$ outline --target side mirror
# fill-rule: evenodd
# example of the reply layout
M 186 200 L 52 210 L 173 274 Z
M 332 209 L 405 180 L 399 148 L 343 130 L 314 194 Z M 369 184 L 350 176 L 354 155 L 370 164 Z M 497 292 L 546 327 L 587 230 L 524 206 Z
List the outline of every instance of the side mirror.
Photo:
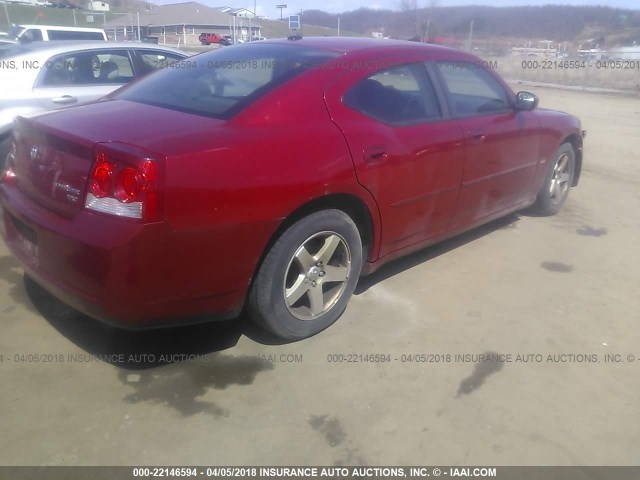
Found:
M 539 101 L 538 97 L 534 94 L 525 91 L 521 91 L 516 94 L 516 106 L 515 104 L 516 111 L 530 111 L 537 107 Z

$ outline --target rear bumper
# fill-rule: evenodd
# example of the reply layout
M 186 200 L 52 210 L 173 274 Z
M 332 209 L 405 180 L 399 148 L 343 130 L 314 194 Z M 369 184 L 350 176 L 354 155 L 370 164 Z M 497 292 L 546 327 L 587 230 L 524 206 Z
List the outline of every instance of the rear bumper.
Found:
M 176 232 L 165 222 L 146 225 L 83 210 L 71 219 L 60 217 L 27 198 L 14 186 L 5 182 L 0 185 L 0 231 L 8 247 L 23 265 L 26 273 L 45 289 L 63 302 L 92 317 L 120 327 L 137 329 L 152 328 L 210 320 L 235 318 L 241 311 L 252 274 L 261 253 L 256 241 L 255 254 L 236 255 L 237 245 L 247 245 L 247 235 L 260 242 L 274 226 L 261 224 L 251 228 L 211 228 L 194 232 Z

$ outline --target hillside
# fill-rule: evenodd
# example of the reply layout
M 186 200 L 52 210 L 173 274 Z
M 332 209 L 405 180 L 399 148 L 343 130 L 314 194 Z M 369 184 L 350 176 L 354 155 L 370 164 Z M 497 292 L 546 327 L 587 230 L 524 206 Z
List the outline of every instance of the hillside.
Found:
M 622 43 L 640 42 L 640 11 L 628 10 L 597 6 L 546 5 L 542 6 L 500 7 L 476 6 L 422 8 L 403 11 L 360 9 L 340 14 L 332 14 L 317 10 L 305 10 L 303 20 L 306 24 L 311 24 L 336 27 L 339 16 L 342 28 L 369 36 L 373 31 L 381 32 L 386 36 L 405 39 L 417 36 L 451 36 L 466 39 L 473 19 L 473 38 L 511 38 L 545 39 L 561 42 L 583 41 L 611 36 L 611 41 Z

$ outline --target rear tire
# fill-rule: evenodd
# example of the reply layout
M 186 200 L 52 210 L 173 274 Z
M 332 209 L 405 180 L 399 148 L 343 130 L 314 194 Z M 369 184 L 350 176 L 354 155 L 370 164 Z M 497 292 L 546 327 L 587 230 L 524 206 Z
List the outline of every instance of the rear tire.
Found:
M 357 226 L 347 214 L 339 210 L 325 210 L 308 215 L 290 226 L 271 247 L 259 269 L 249 295 L 247 308 L 252 320 L 278 337 L 289 340 L 297 340 L 309 337 L 323 330 L 332 324 L 341 316 L 356 286 L 362 266 L 362 243 Z
M 549 165 L 548 171 L 543 186 L 538 194 L 533 208 L 538 214 L 546 216 L 555 215 L 561 209 L 567 198 L 573 182 L 575 171 L 575 153 L 572 145 L 568 143 L 564 143 L 555 152 Z

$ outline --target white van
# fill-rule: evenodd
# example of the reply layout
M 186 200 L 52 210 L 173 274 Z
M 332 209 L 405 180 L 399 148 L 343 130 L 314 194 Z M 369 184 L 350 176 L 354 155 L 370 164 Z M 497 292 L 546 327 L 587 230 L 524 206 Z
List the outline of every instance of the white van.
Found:
M 8 34 L 8 39 L 15 42 L 47 41 L 62 40 L 107 40 L 107 35 L 103 29 L 93 28 L 41 25 L 15 25 Z

